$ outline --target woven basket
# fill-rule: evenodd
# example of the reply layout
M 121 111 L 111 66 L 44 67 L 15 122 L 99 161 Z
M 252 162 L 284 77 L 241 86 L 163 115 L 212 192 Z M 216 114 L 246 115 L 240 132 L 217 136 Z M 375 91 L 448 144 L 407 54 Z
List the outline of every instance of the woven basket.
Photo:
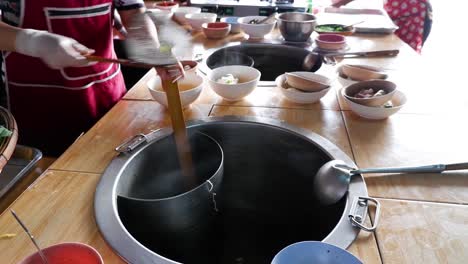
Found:
M 17 124 L 12 114 L 6 109 L 0 106 L 0 125 L 2 125 L 9 130 L 13 132 L 10 137 L 6 137 L 0 138 L 0 172 L 8 161 L 12 155 L 15 149 L 18 138 L 18 129 Z

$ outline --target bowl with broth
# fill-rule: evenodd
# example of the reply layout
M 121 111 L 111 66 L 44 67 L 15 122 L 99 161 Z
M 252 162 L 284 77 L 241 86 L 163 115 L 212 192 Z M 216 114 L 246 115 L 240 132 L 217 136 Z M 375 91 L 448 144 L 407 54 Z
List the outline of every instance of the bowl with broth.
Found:
M 203 85 L 203 78 L 199 76 L 194 73 L 187 73 L 184 78 L 181 79 L 177 82 L 180 95 L 181 103 L 182 107 L 186 108 L 198 98 L 202 91 Z M 153 98 L 159 103 L 163 105 L 167 108 L 168 106 L 166 94 L 162 86 L 161 78 L 156 75 L 147 82 L 146 84 Z
M 232 65 L 230 66 L 223 66 L 215 69 L 211 71 L 208 75 L 208 83 L 215 93 L 222 97 L 228 101 L 237 101 L 242 99 L 251 93 L 257 85 L 258 81 L 260 80 L 261 74 L 258 70 L 252 67 L 239 65 Z

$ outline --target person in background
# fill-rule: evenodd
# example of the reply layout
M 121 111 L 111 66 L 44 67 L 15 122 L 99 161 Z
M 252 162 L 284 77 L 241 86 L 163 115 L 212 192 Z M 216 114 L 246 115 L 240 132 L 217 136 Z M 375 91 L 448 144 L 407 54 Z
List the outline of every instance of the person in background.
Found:
M 16 120 L 19 128 L 19 143 L 40 149 L 47 156 L 58 156 L 84 132 L 89 128 L 124 96 L 126 89 L 119 65 L 106 63 L 89 63 L 84 56 L 91 54 L 108 58 L 116 58 L 113 43 L 113 12 L 116 8 L 125 27 L 133 17 L 146 11 L 142 0 L 87 0 L 63 1 L 41 0 L 0 0 L 0 7 L 2 11 L 2 22 L 0 22 L 0 48 L 3 52 L 5 83 L 9 108 Z M 157 36 L 154 24 L 147 23 L 147 30 Z
M 399 36 L 399 37 L 416 51 L 420 53 L 425 42 L 431 30 L 432 24 L 432 9 L 429 0 L 384 0 L 384 8 L 395 24 L 399 27 L 395 34 Z M 354 0 L 332 0 L 333 6 L 338 7 L 352 2 Z

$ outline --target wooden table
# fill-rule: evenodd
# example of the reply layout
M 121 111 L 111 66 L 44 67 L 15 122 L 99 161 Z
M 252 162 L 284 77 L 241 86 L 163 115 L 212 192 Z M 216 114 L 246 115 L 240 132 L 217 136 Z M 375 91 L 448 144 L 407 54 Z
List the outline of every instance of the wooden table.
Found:
M 408 103 L 399 113 L 385 120 L 373 121 L 363 119 L 350 112 L 338 94 L 341 84 L 335 81 L 332 91 L 318 103 L 307 105 L 294 104 L 283 98 L 274 87 L 259 87 L 244 100 L 233 103 L 222 100 L 206 86 L 201 97 L 185 113 L 187 120 L 201 117 L 230 115 L 266 117 L 283 120 L 293 125 L 310 130 L 326 138 L 338 146 L 353 159 L 359 167 L 416 165 L 467 161 L 464 149 L 468 149 L 466 113 L 468 109 L 467 89 L 460 89 L 462 85 L 452 81 L 446 86 L 447 78 L 441 76 L 405 44 L 393 35 L 381 36 L 354 36 L 349 38 L 352 49 L 363 50 L 397 48 L 401 50 L 397 58 L 353 59 L 353 62 L 361 62 L 393 68 L 389 76 L 408 97 Z M 106 263 L 121 263 L 120 258 L 106 245 L 95 223 L 93 211 L 93 195 L 101 174 L 116 154 L 114 148 L 126 139 L 138 133 L 144 133 L 170 124 L 166 110 L 152 99 L 145 86 L 146 81 L 154 75 L 155 71 L 149 71 L 107 115 L 77 141 L 35 182 L 10 206 L 21 216 L 42 247 L 65 241 L 76 241 L 90 244 L 100 252 Z M 453 172 L 442 175 L 432 174 L 388 176 L 378 175 L 365 175 L 370 195 L 379 199 L 382 204 L 381 222 L 375 234 L 362 232 L 349 250 L 365 263 L 468 263 L 468 181 L 466 172 Z M 36 250 L 7 210 L 0 217 L 0 233 L 16 233 L 16 237 L 0 240 L 0 263 L 14 263 Z M 244 40 L 242 34 L 232 35 L 222 41 L 206 41 L 200 33 L 193 36 L 193 52 L 197 53 L 233 41 Z M 321 72 L 333 78 L 335 69 L 323 66 Z

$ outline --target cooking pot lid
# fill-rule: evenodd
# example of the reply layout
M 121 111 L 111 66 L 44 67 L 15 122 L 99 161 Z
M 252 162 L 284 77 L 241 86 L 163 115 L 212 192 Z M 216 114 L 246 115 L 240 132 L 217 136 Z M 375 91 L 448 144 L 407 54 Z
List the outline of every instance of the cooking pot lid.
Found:
M 339 247 L 322 242 L 316 241 L 304 241 L 289 245 L 280 251 L 274 258 L 270 264 L 289 264 L 293 263 L 298 264 L 308 264 L 312 263 L 317 264 L 339 264 L 343 263 L 352 264 L 363 264 L 360 260 L 347 251 Z
M 17 141 L 18 137 L 18 128 L 15 120 L 13 116 L 9 110 L 0 106 L 0 125 L 12 133 L 5 132 L 10 135 L 0 136 L 0 172 L 8 161 L 12 155 L 16 146 Z M 5 133 L 0 133 L 3 134 Z

